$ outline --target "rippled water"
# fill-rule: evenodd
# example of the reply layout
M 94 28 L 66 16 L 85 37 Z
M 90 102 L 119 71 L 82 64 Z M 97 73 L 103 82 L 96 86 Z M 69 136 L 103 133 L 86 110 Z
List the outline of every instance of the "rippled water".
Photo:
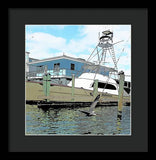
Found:
M 88 111 L 90 107 L 72 108 L 56 108 L 58 109 L 51 108 L 44 110 L 34 105 L 26 105 L 25 124 L 25 134 L 28 135 L 131 135 L 131 107 L 129 106 L 124 106 L 123 109 L 122 116 L 122 120 L 120 121 L 117 120 L 117 106 L 107 107 L 100 106 L 95 108 L 95 113 L 99 114 L 95 116 L 87 116 L 83 113 L 78 110 L 83 110 Z

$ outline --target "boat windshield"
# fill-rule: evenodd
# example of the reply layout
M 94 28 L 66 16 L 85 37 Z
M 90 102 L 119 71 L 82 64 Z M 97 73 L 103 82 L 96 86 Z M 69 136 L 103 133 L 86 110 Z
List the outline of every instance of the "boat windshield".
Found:
M 105 87 L 105 89 L 116 90 L 116 87 L 114 85 L 107 83 L 98 82 L 98 88 L 100 88 L 104 89 Z M 92 86 L 93 88 L 94 84 L 93 82 Z

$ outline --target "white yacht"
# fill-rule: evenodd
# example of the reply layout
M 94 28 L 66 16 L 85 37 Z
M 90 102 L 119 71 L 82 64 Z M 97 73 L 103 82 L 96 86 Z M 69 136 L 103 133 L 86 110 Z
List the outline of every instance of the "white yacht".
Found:
M 93 90 L 94 86 L 94 80 L 98 79 L 98 92 L 108 93 L 109 94 L 118 95 L 118 89 L 119 87 L 116 81 L 113 79 L 107 76 L 105 76 L 101 74 L 95 73 L 83 73 L 82 75 L 77 78 L 75 78 L 75 87 L 80 88 L 86 89 L 89 90 Z M 69 82 L 68 86 L 72 86 L 72 82 L 73 81 Z

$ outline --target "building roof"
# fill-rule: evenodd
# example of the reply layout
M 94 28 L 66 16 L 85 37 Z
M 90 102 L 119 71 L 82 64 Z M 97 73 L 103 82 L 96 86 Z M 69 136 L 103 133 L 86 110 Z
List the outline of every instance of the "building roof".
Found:
M 34 59 L 36 60 L 28 63 L 29 64 L 34 64 L 44 62 L 55 60 L 64 59 L 66 59 L 79 62 L 87 64 L 87 66 L 85 66 L 90 68 L 88 69 L 92 69 L 98 66 L 99 65 L 95 65 L 93 62 L 89 62 L 84 59 L 80 58 L 78 58 L 67 56 L 63 54 L 62 56 L 52 57 L 40 60 Z M 100 66 L 102 67 L 106 69 L 106 70 L 111 72 L 115 72 L 117 70 L 114 70 L 114 68 L 107 67 L 105 66 Z M 32 57 L 31 59 L 33 59 Z
M 55 60 L 62 59 L 67 59 L 80 62 L 83 63 L 87 63 L 92 64 L 92 62 L 87 62 L 85 59 L 79 58 L 70 57 L 65 55 L 61 55 L 63 56 L 52 57 L 40 60 L 32 61 L 34 62 L 29 62 L 29 64 L 33 64 L 43 62 Z

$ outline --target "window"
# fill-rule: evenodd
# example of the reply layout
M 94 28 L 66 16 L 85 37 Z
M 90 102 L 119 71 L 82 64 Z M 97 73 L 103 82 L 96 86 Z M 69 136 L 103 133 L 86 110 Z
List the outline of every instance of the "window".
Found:
M 54 70 L 58 71 L 60 67 L 60 63 L 55 63 L 54 66 Z
M 110 84 L 102 83 L 103 82 L 98 82 L 98 88 L 102 88 L 103 90 L 103 88 L 112 90 L 116 90 L 116 87 L 114 85 Z M 94 84 L 94 82 L 92 86 L 93 88 Z
M 72 64 L 71 62 L 71 70 L 75 70 L 75 64 Z

